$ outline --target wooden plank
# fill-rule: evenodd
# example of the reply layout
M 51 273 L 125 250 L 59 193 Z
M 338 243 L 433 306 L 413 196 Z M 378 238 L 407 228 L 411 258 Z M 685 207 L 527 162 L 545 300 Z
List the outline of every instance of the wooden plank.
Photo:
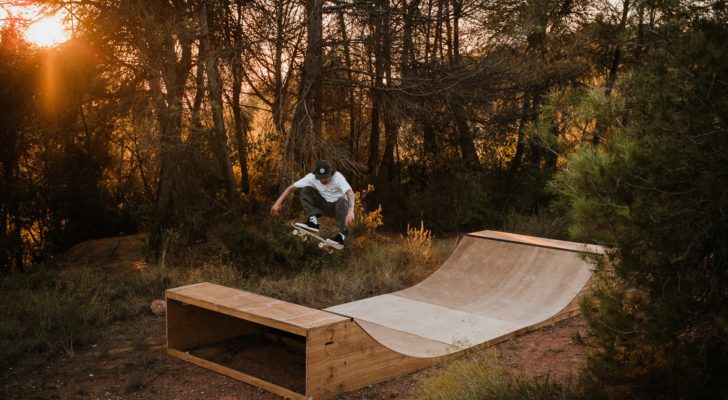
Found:
M 327 312 L 270 298 L 244 291 L 208 283 L 202 283 L 168 290 L 166 291 L 167 297 L 182 302 L 264 325 L 302 336 L 305 336 L 307 330 L 313 328 L 343 321 L 346 318 Z
M 253 323 L 224 314 L 217 313 L 204 308 L 186 304 L 176 300 L 167 298 L 167 343 L 168 347 L 185 350 L 201 345 L 217 342 L 250 333 L 256 333 L 257 329 Z
M 309 398 L 324 399 L 388 379 L 418 370 L 433 364 L 440 359 L 409 357 L 391 350 L 374 341 L 356 322 L 349 321 L 311 330 L 307 339 L 306 394 Z
M 330 308 L 332 311 L 393 329 L 456 347 L 467 348 L 487 341 L 510 331 L 518 329 L 522 326 L 515 322 L 441 306 L 431 303 L 411 299 L 392 294 L 385 294 Z M 384 342 L 387 338 L 376 337 L 377 341 Z M 395 350 L 405 353 L 405 349 L 397 347 Z M 390 332 L 386 330 L 385 335 Z
M 605 254 L 605 250 L 602 246 L 565 241 L 553 239 L 541 238 L 537 237 L 489 230 L 470 233 L 466 236 L 524 244 L 541 247 L 576 252 L 583 252 L 599 254 Z
M 211 370 L 221 374 L 238 380 L 251 385 L 271 392 L 288 399 L 297 400 L 306 400 L 307 398 L 304 394 L 298 393 L 291 390 L 241 372 L 206 360 L 175 349 L 168 349 L 167 352 L 170 355 L 191 363 Z
M 394 349 L 398 352 L 408 356 L 425 358 L 451 354 L 459 351 L 463 349 L 448 344 L 421 337 L 407 332 L 400 331 L 373 323 L 357 319 L 355 321 L 375 340 L 387 348 Z

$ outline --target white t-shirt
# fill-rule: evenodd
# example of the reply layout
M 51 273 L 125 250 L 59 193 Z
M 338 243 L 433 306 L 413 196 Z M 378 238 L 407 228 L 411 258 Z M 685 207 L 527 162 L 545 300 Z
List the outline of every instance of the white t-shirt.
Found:
M 328 184 L 324 185 L 318 180 L 312 172 L 292 184 L 296 187 L 300 189 L 308 186 L 316 189 L 327 202 L 335 202 L 344 195 L 348 190 L 352 189 L 342 174 L 336 171 L 332 176 Z

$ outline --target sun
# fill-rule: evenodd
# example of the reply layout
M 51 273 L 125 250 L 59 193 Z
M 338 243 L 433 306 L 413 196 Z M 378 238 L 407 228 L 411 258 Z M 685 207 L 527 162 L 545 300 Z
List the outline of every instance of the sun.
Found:
M 56 14 L 44 17 L 33 23 L 28 27 L 25 33 L 25 39 L 39 47 L 49 47 L 57 45 L 67 41 L 70 37 L 70 34 L 66 28 L 64 16 L 57 12 Z
M 49 14 L 49 9 L 27 1 L 22 2 L 18 1 L 0 1 L 0 28 L 10 25 L 20 28 L 24 33 L 25 40 L 34 45 L 40 47 L 48 47 L 55 46 L 69 40 L 71 35 L 67 27 L 68 13 L 62 9 Z

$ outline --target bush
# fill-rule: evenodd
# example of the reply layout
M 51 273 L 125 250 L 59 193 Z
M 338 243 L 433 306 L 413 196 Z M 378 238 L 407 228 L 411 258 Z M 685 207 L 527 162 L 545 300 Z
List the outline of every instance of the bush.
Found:
M 308 240 L 304 242 L 292 234 L 292 227 L 287 221 L 266 216 L 260 216 L 236 223 L 230 223 L 222 225 L 217 229 L 217 234 L 229 251 L 230 259 L 244 274 L 261 273 L 269 273 L 277 271 L 294 272 L 341 264 L 344 252 L 335 252 L 329 255 L 317 248 L 318 241 Z
M 670 43 L 654 43 L 645 67 L 633 71 L 622 89 L 628 99 L 623 120 L 628 122 L 600 149 L 588 149 L 576 154 L 554 184 L 572 218 L 571 233 L 579 240 L 596 241 L 613 246 L 608 262 L 598 264 L 593 296 L 581 307 L 594 333 L 598 350 L 590 361 L 590 372 L 619 398 L 728 398 L 728 229 L 726 185 L 728 170 L 728 30 L 725 23 L 680 20 L 664 37 L 670 37 Z

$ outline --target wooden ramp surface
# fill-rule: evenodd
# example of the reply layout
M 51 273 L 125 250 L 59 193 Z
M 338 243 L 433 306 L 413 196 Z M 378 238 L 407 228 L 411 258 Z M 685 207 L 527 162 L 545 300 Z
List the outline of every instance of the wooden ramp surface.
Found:
M 393 351 L 412 357 L 438 357 L 501 338 L 549 320 L 565 311 L 588 282 L 592 271 L 580 252 L 603 254 L 601 247 L 492 231 L 481 231 L 464 237 L 447 261 L 425 281 L 404 290 L 327 308 L 326 311 L 353 318 L 372 338 Z

